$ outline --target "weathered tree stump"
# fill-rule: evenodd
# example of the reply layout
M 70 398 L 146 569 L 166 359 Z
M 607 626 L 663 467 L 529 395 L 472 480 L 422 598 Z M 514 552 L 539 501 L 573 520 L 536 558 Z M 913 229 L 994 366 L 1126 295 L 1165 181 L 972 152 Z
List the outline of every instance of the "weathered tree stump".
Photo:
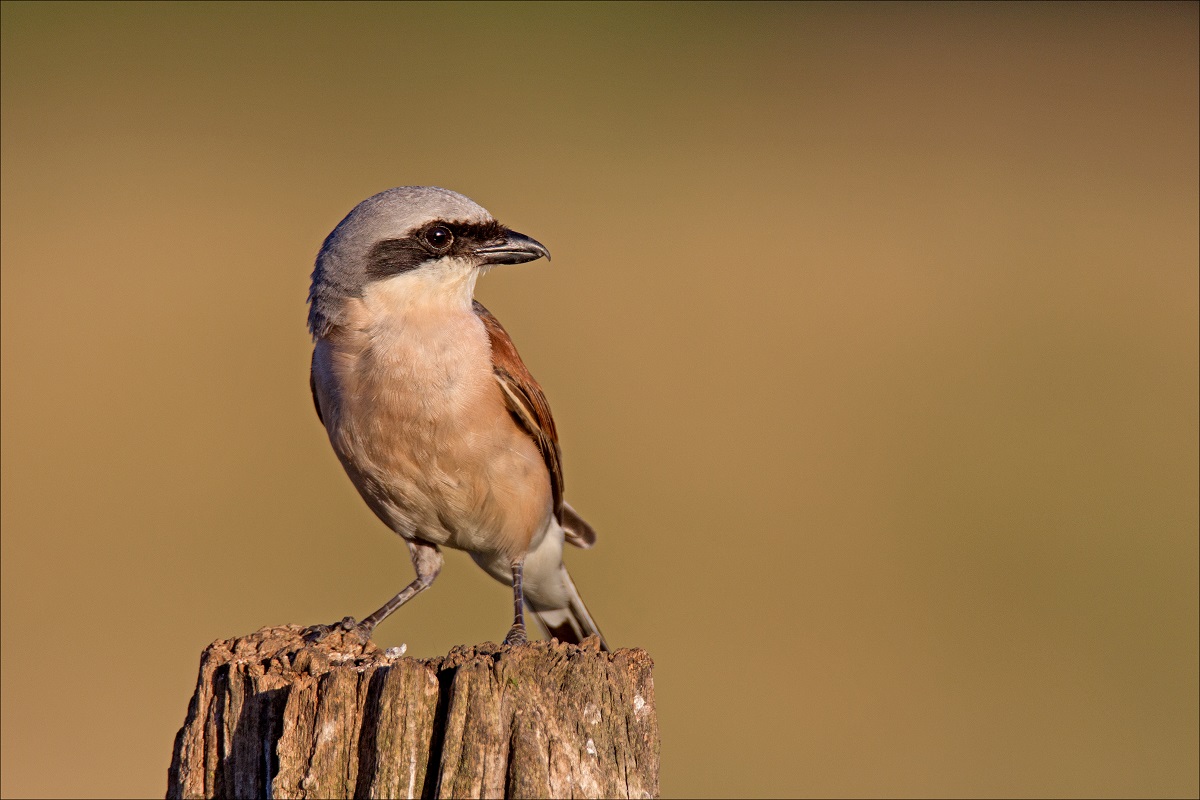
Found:
M 650 656 L 640 649 L 602 652 L 594 638 L 579 646 L 542 641 L 510 648 L 489 644 L 455 647 L 447 656 L 424 659 L 402 657 L 336 632 L 317 645 L 305 643 L 300 625 L 265 628 L 249 636 L 213 642 L 202 654 L 197 687 L 176 740 L 168 778 L 167 797 L 303 798 L 308 797 L 656 797 L 658 793 L 659 742 Z

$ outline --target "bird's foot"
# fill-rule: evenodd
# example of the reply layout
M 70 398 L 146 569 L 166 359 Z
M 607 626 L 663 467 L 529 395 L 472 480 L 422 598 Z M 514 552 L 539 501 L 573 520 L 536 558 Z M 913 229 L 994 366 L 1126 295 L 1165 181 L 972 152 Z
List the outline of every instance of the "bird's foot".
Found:
M 341 621 L 326 625 L 316 625 L 306 628 L 303 634 L 304 640 L 310 644 L 316 644 L 324 641 L 327 637 L 336 632 L 341 633 L 343 640 L 348 636 L 358 640 L 359 645 L 365 645 L 371 638 L 373 626 L 358 622 L 352 617 L 346 616 Z
M 513 625 L 505 638 L 503 645 L 510 646 L 523 645 L 529 643 L 524 624 L 519 623 Z

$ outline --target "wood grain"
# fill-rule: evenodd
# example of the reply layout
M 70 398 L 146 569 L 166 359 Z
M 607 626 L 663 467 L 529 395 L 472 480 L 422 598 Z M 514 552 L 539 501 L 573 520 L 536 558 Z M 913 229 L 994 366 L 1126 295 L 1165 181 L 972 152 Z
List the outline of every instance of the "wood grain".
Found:
M 176 741 L 168 778 L 167 798 L 252 797 L 295 798 L 322 797 L 656 797 L 658 793 L 659 742 L 650 656 L 640 649 L 601 652 L 594 637 L 577 646 L 550 641 L 507 648 L 489 644 L 455 647 L 447 656 L 424 659 L 398 657 L 337 631 L 316 646 L 302 640 L 302 626 L 282 626 L 211 644 L 202 654 L 197 686 Z

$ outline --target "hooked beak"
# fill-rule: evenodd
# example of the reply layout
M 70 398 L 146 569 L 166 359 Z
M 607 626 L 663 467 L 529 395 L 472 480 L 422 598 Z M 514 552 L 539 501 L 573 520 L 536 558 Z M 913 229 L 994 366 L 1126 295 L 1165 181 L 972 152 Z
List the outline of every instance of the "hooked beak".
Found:
M 510 230 L 500 239 L 494 240 L 473 250 L 483 264 L 492 265 L 525 263 L 543 257 L 550 259 L 550 253 L 543 245 L 534 239 L 523 234 Z

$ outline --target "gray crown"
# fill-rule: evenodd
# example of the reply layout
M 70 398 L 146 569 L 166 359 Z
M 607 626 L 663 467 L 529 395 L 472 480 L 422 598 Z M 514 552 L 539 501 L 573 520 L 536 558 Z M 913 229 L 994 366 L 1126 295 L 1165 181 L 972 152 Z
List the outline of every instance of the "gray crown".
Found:
M 366 256 L 374 244 L 385 239 L 400 239 L 426 223 L 436 220 L 483 223 L 494 220 L 489 212 L 464 195 L 440 187 L 406 186 L 386 190 L 359 203 L 328 235 L 317 257 L 309 294 L 309 328 L 314 337 L 324 335 L 330 327 L 339 324 L 345 299 L 360 296 L 367 281 Z

